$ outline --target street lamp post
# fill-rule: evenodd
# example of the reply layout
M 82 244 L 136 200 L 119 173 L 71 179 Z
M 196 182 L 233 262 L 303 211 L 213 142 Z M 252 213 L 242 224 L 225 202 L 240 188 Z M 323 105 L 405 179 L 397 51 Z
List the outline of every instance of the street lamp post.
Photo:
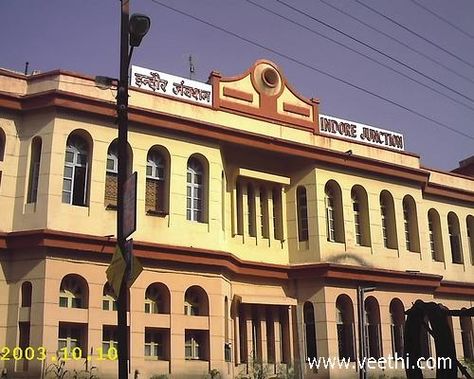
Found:
M 367 365 L 368 347 L 366 341 L 366 323 L 364 305 L 365 297 L 365 293 L 374 291 L 377 288 L 373 287 L 367 287 L 357 286 L 358 310 L 359 332 L 359 358 L 360 362 L 358 367 L 360 367 L 359 372 L 359 379 L 367 379 Z
M 127 379 L 129 370 L 128 366 L 129 354 L 129 332 L 127 326 L 127 300 L 128 288 L 127 283 L 129 279 L 131 270 L 131 254 L 126 245 L 127 236 L 125 230 L 125 204 L 126 190 L 125 183 L 130 175 L 128 151 L 128 86 L 129 76 L 128 72 L 132 52 L 134 47 L 138 46 L 150 27 L 150 20 L 147 16 L 135 14 L 129 17 L 130 0 L 121 0 L 120 68 L 120 75 L 118 83 L 117 102 L 118 146 L 117 225 L 117 243 L 126 264 L 125 272 L 122 279 L 117 300 L 118 336 L 118 379 Z

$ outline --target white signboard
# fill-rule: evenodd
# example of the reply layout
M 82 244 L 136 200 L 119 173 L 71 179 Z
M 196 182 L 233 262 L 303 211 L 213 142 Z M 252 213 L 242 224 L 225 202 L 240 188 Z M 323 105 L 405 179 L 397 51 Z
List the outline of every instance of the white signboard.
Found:
M 212 106 L 212 86 L 208 84 L 180 77 L 168 74 L 137 66 L 132 66 L 130 86 L 168 95 L 174 97 L 209 106 Z
M 353 140 L 394 149 L 404 151 L 404 138 L 402 134 L 397 133 L 347 120 L 342 119 L 331 116 L 320 114 L 320 131 L 322 134 L 340 137 L 346 139 Z

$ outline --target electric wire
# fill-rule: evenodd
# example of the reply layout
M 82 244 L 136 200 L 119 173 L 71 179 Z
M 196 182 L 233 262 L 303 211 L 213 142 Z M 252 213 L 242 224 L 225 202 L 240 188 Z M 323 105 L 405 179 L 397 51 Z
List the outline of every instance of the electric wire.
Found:
M 373 8 L 359 0 L 353 0 L 364 7 L 368 9 L 405 30 L 413 34 L 431 45 L 436 47 L 456 59 L 473 68 L 474 68 L 474 65 L 462 58 L 446 49 L 416 32 L 407 27 Z
M 163 3 L 158 0 L 151 0 L 153 3 L 172 11 L 192 19 L 240 40 L 279 56 L 308 69 L 319 73 L 330 78 L 366 93 L 378 99 L 386 102 L 426 120 L 431 122 L 439 127 L 449 130 L 464 137 L 474 140 L 474 136 L 472 136 L 434 119 L 395 101 L 378 94 L 356 84 L 350 82 L 344 79 L 339 78 L 332 74 L 298 60 L 284 53 L 271 48 L 224 28 L 205 20 Z
M 293 10 L 294 11 L 303 15 L 318 23 L 323 25 L 368 48 L 393 61 L 414 72 L 423 77 L 436 83 L 446 89 L 451 91 L 464 98 L 473 102 L 474 102 L 474 98 L 472 98 L 454 89 L 431 77 L 403 62 L 366 43 L 335 27 L 325 22 L 320 20 L 313 16 L 291 5 L 286 3 L 282 0 L 274 0 L 277 2 Z M 358 0 L 354 0 L 358 2 Z
M 361 24 L 372 30 L 373 30 L 394 41 L 420 56 L 424 57 L 426 59 L 450 72 L 455 75 L 474 84 L 474 80 L 460 73 L 448 66 L 444 64 L 424 53 L 414 48 L 400 40 L 381 30 L 343 10 L 330 3 L 329 1 L 324 0 L 320 0 L 322 3 L 346 16 L 355 20 Z
M 365 54 L 349 46 L 330 37 L 326 36 L 319 32 L 293 20 L 274 11 L 260 4 L 256 3 L 252 0 L 243 0 L 252 5 L 283 19 L 300 27 L 310 32 L 330 41 L 351 51 L 356 54 L 357 54 L 398 74 L 424 87 L 429 89 L 434 92 L 451 100 L 456 103 L 474 111 L 474 107 L 461 102 L 455 98 L 448 95 L 418 80 L 413 78 L 402 72 Z
M 415 0 L 409 0 L 413 3 L 419 7 L 445 23 L 449 25 L 461 33 L 468 37 L 472 39 L 474 39 L 474 35 L 470 34 L 445 18 L 443 17 L 431 10 L 427 7 L 423 5 L 419 2 Z

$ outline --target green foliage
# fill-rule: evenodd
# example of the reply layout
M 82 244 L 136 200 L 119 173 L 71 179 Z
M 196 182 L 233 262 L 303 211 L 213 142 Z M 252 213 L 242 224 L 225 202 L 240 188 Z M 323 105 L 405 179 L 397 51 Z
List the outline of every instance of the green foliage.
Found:
M 474 359 L 466 358 L 464 360 L 464 364 L 467 368 L 471 375 L 472 376 L 474 376 Z
M 54 362 L 49 365 L 46 369 L 45 373 L 47 377 L 57 379 L 64 379 L 68 373 L 69 371 L 65 369 L 65 361 L 60 359 L 58 362 Z
M 285 364 L 287 365 L 280 365 L 276 376 L 277 379 L 296 379 L 296 374 L 295 370 L 293 366 L 289 364 Z
M 214 369 L 210 370 L 209 374 L 211 379 L 217 379 L 221 377 L 220 373 L 217 369 Z
M 93 366 L 89 369 L 87 363 L 87 361 L 85 361 L 85 369 L 81 370 L 78 371 L 74 369 L 73 371 L 72 378 L 75 379 L 99 379 L 99 377 L 95 375 L 95 371 L 97 370 L 97 367 Z

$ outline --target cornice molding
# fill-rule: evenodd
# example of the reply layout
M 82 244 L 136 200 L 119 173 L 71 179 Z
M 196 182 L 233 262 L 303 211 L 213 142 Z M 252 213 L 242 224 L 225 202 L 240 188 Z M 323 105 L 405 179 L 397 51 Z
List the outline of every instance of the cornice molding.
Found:
M 474 296 L 474 283 L 465 283 L 449 281 L 443 281 L 441 275 L 407 272 L 369 267 L 354 266 L 330 263 L 321 263 L 290 265 L 282 265 L 248 261 L 240 259 L 229 252 L 188 247 L 175 246 L 139 241 L 134 241 L 134 254 L 150 265 L 154 264 L 181 269 L 199 270 L 222 273 L 232 276 L 241 276 L 266 280 L 288 282 L 295 280 L 314 280 L 329 284 L 336 282 L 354 285 L 369 283 L 387 288 L 396 287 L 411 290 L 421 290 L 431 292 L 437 295 L 468 296 Z M 38 247 L 51 249 L 48 254 L 54 253 L 55 249 L 60 249 L 67 253 L 84 252 L 84 258 L 92 258 L 92 254 L 106 260 L 110 259 L 115 249 L 115 239 L 106 237 L 42 229 L 7 233 L 0 233 L 0 254 L 7 255 L 19 250 L 30 250 Z

